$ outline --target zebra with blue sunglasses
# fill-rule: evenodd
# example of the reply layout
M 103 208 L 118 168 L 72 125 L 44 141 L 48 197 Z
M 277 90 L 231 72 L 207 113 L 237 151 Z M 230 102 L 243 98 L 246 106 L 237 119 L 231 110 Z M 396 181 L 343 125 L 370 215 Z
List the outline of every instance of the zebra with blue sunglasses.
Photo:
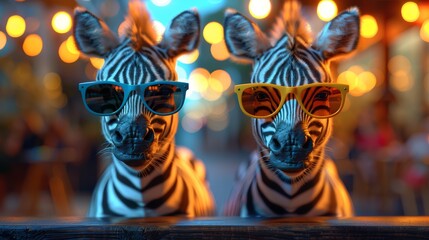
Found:
M 190 52 L 197 48 L 200 31 L 200 21 L 196 11 L 185 11 L 175 17 L 164 33 L 162 40 L 158 43 L 149 15 L 144 5 L 138 1 L 131 1 L 129 5 L 129 15 L 119 30 L 120 40 L 108 28 L 105 22 L 83 8 L 76 9 L 74 20 L 74 35 L 78 49 L 86 55 L 104 58 L 105 62 L 97 74 L 96 81 L 78 84 L 85 107 L 90 112 L 101 117 L 102 132 L 109 146 L 106 150 L 111 158 L 111 163 L 105 170 L 95 188 L 88 212 L 89 217 L 110 217 L 114 216 L 133 217 L 164 216 L 168 215 L 199 216 L 206 216 L 214 214 L 215 208 L 214 200 L 206 179 L 205 167 L 201 161 L 195 158 L 190 150 L 177 147 L 174 140 L 178 125 L 178 112 L 183 105 L 188 84 L 177 81 L 178 77 L 175 68 L 176 60 L 179 55 Z

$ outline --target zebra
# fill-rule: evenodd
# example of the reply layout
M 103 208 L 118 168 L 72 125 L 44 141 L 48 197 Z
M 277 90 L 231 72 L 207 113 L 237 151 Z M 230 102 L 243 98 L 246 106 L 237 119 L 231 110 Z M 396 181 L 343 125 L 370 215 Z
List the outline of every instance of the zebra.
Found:
M 287 216 L 337 216 L 341 217 L 354 215 L 354 209 L 350 196 L 340 178 L 334 163 L 324 152 L 332 131 L 332 117 L 341 110 L 348 89 L 347 85 L 334 83 L 330 73 L 329 62 L 333 59 L 351 53 L 357 48 L 360 32 L 359 8 L 353 7 L 342 12 L 325 25 L 314 41 L 308 23 L 300 16 L 301 6 L 297 1 L 290 0 L 285 2 L 269 36 L 265 34 L 254 22 L 233 9 L 226 9 L 224 21 L 224 36 L 227 47 L 233 60 L 252 63 L 251 83 L 236 85 L 235 89 L 243 112 L 252 117 L 251 123 L 252 132 L 258 148 L 251 156 L 249 161 L 239 167 L 237 180 L 224 207 L 224 214 L 230 216 L 260 216 L 264 217 Z
M 119 38 L 110 30 L 105 22 L 83 7 L 75 8 L 73 32 L 76 45 L 83 54 L 105 59 L 104 65 L 97 73 L 95 81 L 78 84 L 86 109 L 101 117 L 101 128 L 108 147 L 101 151 L 102 157 L 107 157 L 110 161 L 95 187 L 87 214 L 90 217 L 140 217 L 181 215 L 189 217 L 214 215 L 215 203 L 206 176 L 205 166 L 189 149 L 176 146 L 174 138 L 178 127 L 179 116 L 175 113 L 182 107 L 188 83 L 177 82 L 178 76 L 175 70 L 177 56 L 195 50 L 199 44 L 200 20 L 197 10 L 187 10 L 175 16 L 163 34 L 162 40 L 158 40 L 145 4 L 138 1 L 130 1 L 128 15 L 118 29 Z

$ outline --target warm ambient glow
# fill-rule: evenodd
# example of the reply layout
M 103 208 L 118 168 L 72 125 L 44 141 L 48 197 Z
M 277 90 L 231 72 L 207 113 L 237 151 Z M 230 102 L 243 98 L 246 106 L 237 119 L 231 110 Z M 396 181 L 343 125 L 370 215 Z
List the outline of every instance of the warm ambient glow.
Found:
M 5 33 L 1 31 L 0 32 L 0 50 L 4 48 L 7 42 L 7 37 Z
M 43 41 L 41 37 L 39 35 L 35 34 L 29 34 L 25 39 L 23 43 L 23 50 L 25 54 L 32 57 L 40 54 L 43 48 Z
M 369 15 L 363 15 L 361 18 L 361 28 L 360 33 L 362 37 L 367 38 L 371 38 L 375 36 L 377 34 L 378 30 L 378 25 L 376 20 L 373 16 Z
M 156 38 L 157 38 L 156 40 L 158 43 L 161 42 L 164 33 L 166 28 L 165 27 L 161 22 L 155 20 L 155 21 L 152 22 L 153 27 L 156 33 Z
M 250 13 L 254 18 L 258 19 L 262 19 L 266 18 L 269 14 L 271 10 L 271 4 L 270 0 L 250 0 L 248 8 Z
M 421 39 L 425 41 L 425 42 L 429 42 L 429 20 L 425 20 L 422 25 L 420 31 L 420 35 Z
M 68 47 L 67 40 L 60 45 L 58 53 L 61 60 L 66 63 L 72 63 L 77 61 L 80 55 L 80 54 L 73 51 L 70 51 Z
M 198 58 L 199 57 L 199 53 L 198 49 L 195 50 L 189 53 L 182 55 L 178 58 L 178 61 L 185 64 L 191 64 L 195 62 Z
M 24 33 L 26 29 L 26 23 L 23 17 L 22 17 L 18 15 L 13 15 L 8 18 L 6 25 L 6 32 L 7 32 L 9 36 L 16 38 L 22 36 Z
M 90 60 L 91 64 L 97 69 L 101 69 L 104 64 L 104 59 L 102 58 L 91 57 Z
M 404 20 L 408 22 L 414 22 L 418 19 L 420 15 L 419 6 L 414 2 L 407 2 L 405 3 L 404 3 L 401 9 L 401 14 Z
M 228 59 L 230 55 L 224 40 L 221 41 L 221 42 L 214 44 L 211 45 L 210 50 L 210 51 L 212 55 L 215 60 L 222 61 Z
M 326 22 L 329 21 L 335 17 L 338 13 L 338 9 L 336 3 L 332 0 L 321 0 L 318 5 L 317 8 L 317 14 L 318 16 L 321 20 Z
M 338 75 L 337 82 L 340 83 L 349 84 L 349 91 L 350 95 L 357 97 L 357 96 L 361 96 L 369 92 L 374 89 L 377 83 L 376 77 L 373 73 L 368 71 L 364 71 L 360 66 L 352 66 L 347 70 Z
M 52 21 L 52 26 L 55 32 L 60 33 L 65 33 L 69 31 L 71 29 L 72 25 L 72 20 L 71 16 L 67 12 L 61 11 L 59 11 L 53 16 Z
M 204 27 L 203 32 L 203 36 L 206 41 L 211 44 L 215 44 L 221 42 L 223 39 L 223 26 L 218 22 L 212 21 L 214 22 L 210 22 Z

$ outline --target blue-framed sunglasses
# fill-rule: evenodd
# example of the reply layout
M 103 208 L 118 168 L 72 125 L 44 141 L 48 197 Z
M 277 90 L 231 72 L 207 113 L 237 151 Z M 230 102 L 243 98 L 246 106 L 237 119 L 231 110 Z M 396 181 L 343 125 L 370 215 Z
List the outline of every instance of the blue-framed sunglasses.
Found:
M 122 109 L 130 95 L 134 91 L 139 94 L 146 108 L 153 113 L 162 116 L 174 114 L 182 108 L 185 98 L 186 92 L 188 88 L 188 83 L 168 81 L 159 81 L 136 85 L 132 85 L 110 81 L 96 81 L 94 82 L 85 82 L 79 84 L 79 89 L 85 106 L 90 113 L 100 116 L 105 116 L 114 115 Z

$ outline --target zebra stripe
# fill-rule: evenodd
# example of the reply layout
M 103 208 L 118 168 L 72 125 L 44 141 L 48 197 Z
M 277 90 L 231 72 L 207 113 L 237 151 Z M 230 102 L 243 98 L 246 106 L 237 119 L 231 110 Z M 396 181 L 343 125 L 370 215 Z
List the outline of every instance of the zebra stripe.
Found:
M 96 217 L 121 216 L 130 217 L 162 216 L 167 215 L 202 216 L 213 215 L 215 207 L 213 196 L 206 181 L 205 166 L 200 160 L 196 159 L 188 149 L 176 147 L 174 139 L 179 121 L 178 114 L 162 116 L 150 112 L 145 106 L 139 92 L 131 92 L 122 109 L 114 115 L 101 117 L 101 126 L 103 135 L 107 141 L 108 147 L 102 151 L 103 155 L 111 160 L 111 164 L 107 167 L 96 186 L 87 216 Z M 197 47 L 200 27 L 198 14 L 193 11 L 185 11 L 174 18 L 172 23 L 165 32 L 162 41 L 156 45 L 155 33 L 144 5 L 139 1 L 132 1 L 129 6 L 130 13 L 121 31 L 121 41 L 117 40 L 107 27 L 105 23 L 84 9 L 76 9 L 74 34 L 78 48 L 84 53 L 103 57 L 105 61 L 103 67 L 97 72 L 96 81 L 112 81 L 132 85 L 143 84 L 160 80 L 177 81 L 178 76 L 175 70 L 176 58 L 181 54 L 190 52 Z M 167 103 L 157 108 L 172 108 Z
M 326 99 L 323 86 L 305 90 L 301 96 L 287 95 L 286 100 L 277 114 L 268 119 L 252 119 L 252 131 L 259 149 L 253 153 L 244 173 L 238 179 L 224 210 L 226 215 L 254 216 L 349 216 L 353 214 L 353 206 L 347 191 L 338 175 L 335 165 L 325 154 L 325 147 L 332 132 L 332 120 L 314 118 L 305 113 L 296 97 L 300 97 L 305 108 L 311 113 L 330 111 L 329 107 L 323 104 Z M 299 7 L 298 3 L 294 0 L 285 2 L 282 15 L 278 17 L 271 40 L 253 23 L 242 15 L 229 9 L 225 17 L 225 41 L 229 50 L 235 57 L 253 61 L 253 68 L 250 83 L 267 83 L 290 87 L 314 83 L 332 82 L 329 65 L 330 58 L 354 50 L 359 36 L 359 18 L 357 9 L 350 9 L 340 14 L 324 28 L 315 43 L 311 44 L 308 28 L 303 27 L 305 23 L 296 12 Z M 260 97 L 262 102 L 264 94 L 270 94 L 272 103 L 266 103 L 254 111 L 274 112 L 280 101 L 280 96 L 276 91 L 265 88 Z M 266 39 L 269 39 L 271 46 L 264 48 L 267 44 Z

